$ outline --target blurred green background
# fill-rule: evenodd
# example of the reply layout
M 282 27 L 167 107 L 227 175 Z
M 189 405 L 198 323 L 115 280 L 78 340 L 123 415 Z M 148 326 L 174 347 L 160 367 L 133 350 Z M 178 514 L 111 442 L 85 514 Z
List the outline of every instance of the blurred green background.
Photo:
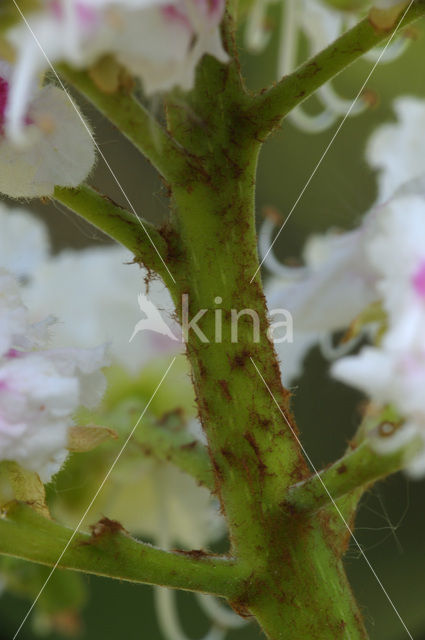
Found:
M 297 256 L 306 237 L 314 231 L 323 231 L 330 227 L 351 228 L 375 199 L 375 179 L 364 160 L 364 147 L 370 133 L 379 123 L 393 119 L 391 104 L 394 97 L 401 94 L 425 95 L 425 38 L 421 27 L 417 32 L 417 39 L 399 61 L 378 67 L 368 85 L 376 94 L 378 103 L 365 114 L 347 121 L 278 241 L 276 251 L 282 258 Z M 372 490 L 361 505 L 357 523 L 358 538 L 377 574 L 390 595 L 414 638 L 425 638 L 425 483 L 409 481 L 401 473 Z M 341 454 L 358 421 L 358 408 L 362 398 L 353 392 L 329 380 L 325 364 L 318 350 L 312 350 L 307 359 L 306 373 L 294 389 L 294 405 L 304 444 L 317 467 L 322 466 Z M 272 205 L 284 214 L 289 211 L 332 136 L 333 129 L 317 136 L 305 134 L 284 123 L 281 131 L 265 145 L 259 165 L 257 200 L 259 219 L 263 206 Z M 151 588 L 87 577 L 90 596 L 85 612 L 85 629 L 81 640 L 107 638 L 161 640 L 153 608 Z M 158 221 L 168 215 L 164 189 L 149 165 L 123 140 L 118 132 L 80 101 L 95 129 L 97 140 L 130 199 L 138 211 L 148 219 Z M 356 548 L 352 547 L 347 555 L 347 568 L 374 640 L 401 640 L 408 637 L 377 582 Z M 66 246 L 77 247 L 108 242 L 102 235 L 60 207 L 36 203 L 31 207 L 49 224 L 56 249 Z M 276 56 L 276 38 L 265 53 L 256 57 L 242 53 L 249 86 L 262 87 L 273 81 Z M 11 640 L 28 608 L 28 602 L 5 595 L 0 598 L 0 638 Z M 191 638 L 200 638 L 208 627 L 192 595 L 179 594 L 184 627 Z M 336 82 L 341 94 L 349 98 L 355 96 L 370 70 L 370 64 L 360 61 L 340 76 Z M 122 202 L 122 195 L 100 159 L 92 180 L 95 185 L 116 200 Z M 252 640 L 261 636 L 254 626 L 228 635 L 232 639 Z M 26 624 L 18 636 L 23 640 L 35 639 L 30 624 Z

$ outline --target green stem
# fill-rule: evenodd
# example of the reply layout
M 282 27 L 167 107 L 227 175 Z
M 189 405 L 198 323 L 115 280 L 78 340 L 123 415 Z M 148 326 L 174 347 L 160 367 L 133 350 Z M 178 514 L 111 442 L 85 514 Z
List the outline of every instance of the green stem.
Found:
M 173 432 L 155 422 L 149 423 L 145 422 L 140 430 L 136 432 L 135 440 L 139 444 L 144 455 L 153 457 L 159 461 L 170 462 L 186 473 L 196 479 L 198 483 L 214 491 L 215 487 L 215 480 L 213 471 L 207 451 L 204 445 L 185 432 Z
M 164 239 L 159 232 L 157 228 L 148 222 L 137 217 L 87 185 L 83 185 L 74 189 L 70 188 L 56 187 L 54 193 L 55 199 L 130 250 L 134 255 L 136 261 L 145 265 L 147 269 L 157 272 L 162 278 L 168 287 L 172 289 L 174 284 L 170 273 L 165 264 L 168 248 Z
M 336 500 L 362 487 L 363 491 L 379 480 L 402 469 L 410 455 L 418 450 L 418 443 L 414 442 L 396 451 L 381 455 L 377 454 L 366 440 L 355 449 L 349 452 L 328 468 L 289 489 L 285 496 L 284 501 L 298 510 L 305 511 L 314 511 L 330 505 L 331 499 Z
M 192 591 L 198 591 L 219 595 L 232 599 L 239 596 L 242 586 L 243 576 L 238 565 L 228 558 L 178 552 L 163 551 L 150 545 L 141 543 L 127 535 L 118 524 L 108 520 L 101 521 L 94 527 L 92 536 L 78 532 L 69 544 L 73 531 L 42 516 L 23 503 L 12 503 L 4 511 L 0 520 L 0 553 L 7 555 L 54 567 L 62 553 L 66 550 L 59 562 L 58 567 L 138 583 L 151 584 Z
M 249 588 L 233 605 L 240 610 L 254 614 L 270 640 L 302 639 L 341 640 L 349 635 L 354 640 L 364 640 L 366 633 L 347 581 L 341 561 L 327 541 L 328 530 L 324 518 L 295 513 L 289 506 L 281 513 L 282 489 L 306 478 L 309 473 L 292 431 L 297 429 L 290 414 L 290 393 L 283 388 L 274 348 L 267 336 L 268 323 L 267 310 L 259 276 L 253 277 L 258 268 L 254 211 L 256 166 L 259 144 L 247 134 L 245 124 L 234 119 L 250 99 L 241 90 L 236 70 L 223 67 L 207 57 L 199 68 L 196 90 L 187 100 L 188 108 L 198 116 L 199 128 L 192 127 L 189 134 L 183 125 L 181 110 L 169 105 L 168 117 L 173 133 L 194 152 L 202 155 L 204 178 L 188 186 L 173 186 L 175 228 L 181 242 L 184 268 L 178 278 L 180 293 L 187 295 L 189 318 L 205 310 L 198 324 L 206 339 L 190 330 L 188 334 L 188 355 L 191 362 L 200 417 L 205 431 L 219 495 L 229 528 L 233 553 L 250 574 Z M 237 320 L 237 336 L 232 336 L 232 310 L 237 313 L 249 310 Z M 258 320 L 260 333 L 255 338 L 253 314 Z M 183 310 L 180 297 L 175 296 L 176 306 L 183 317 Z M 266 387 L 253 365 L 252 359 L 266 382 Z M 222 334 L 217 338 L 217 317 Z
M 318 508 L 322 508 L 329 526 L 332 543 L 337 553 L 341 556 L 346 552 L 351 538 L 350 533 L 347 529 L 347 523 L 350 530 L 354 531 L 356 515 L 360 501 L 365 492 L 377 481 L 404 468 L 411 458 L 415 456 L 422 446 L 421 441 L 415 438 L 399 449 L 387 454 L 377 455 L 369 445 L 369 436 L 376 437 L 380 430 L 380 426 L 384 424 L 392 424 L 395 429 L 400 426 L 400 417 L 392 407 L 385 407 L 380 413 L 367 415 L 360 425 L 344 457 L 322 473 L 330 472 L 329 479 L 322 477 L 337 505 L 337 510 L 334 504 L 320 504 Z M 304 489 L 300 487 L 300 510 L 307 509 L 309 500 Z M 317 494 L 320 503 L 320 490 L 313 478 L 306 481 L 305 490 L 312 480 L 312 492 Z M 290 498 L 292 504 L 298 503 L 298 489 L 294 488 L 293 500 Z M 347 471 L 348 479 L 335 477 L 334 470 L 337 476 L 345 476 Z M 347 457 L 350 465 L 344 465 L 344 461 Z M 366 458 L 361 457 L 361 451 Z M 339 463 L 342 462 L 342 470 Z
M 399 21 L 389 30 L 379 30 L 371 24 L 368 18 L 364 19 L 326 48 L 303 64 L 296 70 L 268 90 L 259 95 L 254 105 L 248 110 L 247 115 L 256 128 L 256 135 L 261 138 L 267 135 L 280 124 L 283 118 L 293 109 L 314 93 L 317 89 L 330 80 L 367 52 L 387 39 L 395 31 L 411 23 L 425 15 L 425 0 L 416 0 L 405 16 L 401 25 Z
M 279 575 L 280 583 L 269 579 L 267 588 L 262 589 L 251 606 L 251 610 L 270 640 L 357 640 L 367 640 L 368 636 L 362 621 L 362 615 L 355 601 L 342 564 L 328 540 L 329 532 L 325 518 L 316 518 L 308 521 L 291 514 L 290 521 L 280 523 L 286 530 L 285 539 L 275 560 Z M 269 577 L 272 570 L 270 566 Z
M 184 180 L 190 168 L 189 157 L 186 153 L 140 102 L 135 97 L 124 90 L 120 90 L 112 94 L 102 92 L 91 79 L 87 72 L 74 69 L 63 63 L 57 67 L 58 71 L 63 78 L 72 85 L 82 94 L 130 140 L 135 146 L 152 164 L 167 181 L 177 181 Z
M 139 445 L 144 456 L 148 456 L 157 460 L 173 464 L 181 470 L 194 478 L 199 484 L 208 488 L 213 492 L 215 488 L 215 479 L 207 449 L 202 443 L 187 431 L 187 422 L 183 413 L 175 412 L 166 415 L 161 421 L 148 413 L 134 435 L 134 441 Z M 101 419 L 112 429 L 116 423 L 125 424 L 129 417 L 141 412 L 140 399 L 129 399 L 120 404 L 116 409 Z
M 198 324 L 208 340 L 204 342 L 191 330 L 188 336 L 188 353 L 192 366 L 201 419 L 209 441 L 209 450 L 234 544 L 240 554 L 252 558 L 265 530 L 259 514 L 273 502 L 277 494 L 279 481 L 291 485 L 294 477 L 303 478 L 304 465 L 296 443 L 249 361 L 251 356 L 258 362 L 283 408 L 288 412 L 289 393 L 282 387 L 274 349 L 266 335 L 268 324 L 266 307 L 259 277 L 250 282 L 258 266 L 254 210 L 255 176 L 259 146 L 256 142 L 239 140 L 231 113 L 236 113 L 241 102 L 238 74 L 224 68 L 211 58 L 206 58 L 198 71 L 198 87 L 188 106 L 202 118 L 202 128 L 190 132 L 191 138 L 186 143 L 203 156 L 203 166 L 208 179 L 195 181 L 188 187 L 173 187 L 177 232 L 182 242 L 184 271 L 178 278 L 180 293 L 187 296 L 189 317 L 193 318 L 200 310 L 208 310 Z M 237 312 L 247 309 L 258 317 L 260 329 L 258 342 L 254 339 L 253 318 L 245 313 L 237 323 L 238 337 L 232 341 L 230 325 L 232 309 Z M 223 336 L 217 342 L 215 307 L 220 306 L 223 322 Z M 170 124 L 182 136 L 179 112 L 169 112 Z M 182 299 L 175 297 L 176 307 L 182 313 Z M 217 146 L 208 149 L 214 137 Z M 241 524 L 249 521 L 251 526 L 242 528 Z M 211 91 L 219 98 L 211 101 Z

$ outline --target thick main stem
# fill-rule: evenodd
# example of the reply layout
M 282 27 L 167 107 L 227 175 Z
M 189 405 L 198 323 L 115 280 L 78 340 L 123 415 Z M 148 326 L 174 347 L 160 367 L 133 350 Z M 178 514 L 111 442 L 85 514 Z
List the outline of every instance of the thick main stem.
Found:
M 203 344 L 192 334 L 188 346 L 202 423 L 208 436 L 210 455 L 215 470 L 217 487 L 228 521 L 234 552 L 250 574 L 243 597 L 233 605 L 256 615 L 261 626 L 271 640 L 287 640 L 295 638 L 345 639 L 348 628 L 352 638 L 362 639 L 367 637 L 338 553 L 327 545 L 326 521 L 319 519 L 304 519 L 290 512 L 277 519 L 273 514 L 280 490 L 292 480 L 303 477 L 305 468 L 291 433 L 250 361 L 252 357 L 288 417 L 288 393 L 282 388 L 273 348 L 263 334 L 259 343 L 253 343 L 250 316 L 240 324 L 239 342 L 233 344 L 225 334 L 230 328 L 223 323 L 223 342 Z M 260 317 L 263 333 L 267 322 L 265 304 L 259 283 L 249 286 L 249 278 L 257 264 L 246 240 L 250 234 L 236 214 L 238 200 L 231 199 L 225 220 L 219 217 L 205 236 L 203 243 L 193 241 L 191 278 L 186 284 L 192 318 L 201 308 L 209 310 L 200 324 L 202 331 L 211 339 L 215 333 L 214 298 L 220 295 L 223 318 L 229 319 L 232 310 L 252 309 Z M 190 213 L 192 220 L 202 214 L 194 198 Z M 187 197 L 177 197 L 181 209 Z M 191 222 L 184 226 L 185 233 L 191 233 Z M 219 252 L 216 242 L 227 248 Z M 207 200 L 214 202 L 212 193 Z M 229 224 L 232 214 L 236 218 Z
M 236 608 L 253 613 L 271 640 L 287 640 L 291 638 L 345 639 L 348 628 L 352 638 L 365 639 L 366 634 L 339 556 L 326 542 L 326 522 L 318 517 L 313 520 L 295 512 L 278 510 L 282 489 L 308 476 L 306 466 L 293 433 L 296 429 L 289 412 L 289 393 L 282 387 L 279 368 L 273 346 L 267 336 L 268 321 L 266 304 L 259 278 L 251 280 L 258 267 L 254 210 L 254 188 L 258 143 L 241 134 L 232 116 L 240 111 L 241 94 L 236 91 L 237 76 L 207 59 L 201 69 L 196 92 L 191 98 L 190 109 L 199 117 L 199 131 L 193 128 L 188 139 L 178 113 L 170 105 L 169 122 L 174 134 L 202 158 L 202 172 L 192 184 L 173 188 L 175 208 L 175 227 L 182 243 L 181 267 L 178 279 L 180 291 L 188 302 L 189 319 L 201 314 L 198 324 L 202 334 L 188 330 L 188 355 L 192 365 L 200 416 L 207 438 L 216 480 L 216 489 L 228 522 L 233 552 L 249 575 L 242 597 L 233 603 Z M 185 312 L 181 299 L 175 299 L 183 319 Z M 259 331 L 256 337 L 254 327 L 257 322 Z

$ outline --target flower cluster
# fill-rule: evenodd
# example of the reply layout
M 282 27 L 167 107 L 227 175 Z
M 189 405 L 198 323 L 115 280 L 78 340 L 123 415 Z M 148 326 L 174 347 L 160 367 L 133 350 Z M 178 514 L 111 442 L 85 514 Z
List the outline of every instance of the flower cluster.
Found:
M 182 348 L 182 344 L 155 332 L 145 331 L 137 334 L 133 341 L 129 342 L 133 329 L 140 317 L 140 310 L 137 304 L 138 293 L 146 287 L 144 279 L 149 277 L 147 271 L 132 263 L 131 253 L 118 246 L 94 247 L 81 250 L 65 250 L 54 256 L 49 256 L 33 270 L 31 278 L 25 288 L 25 301 L 31 309 L 36 320 L 43 318 L 51 307 L 62 320 L 55 333 L 54 344 L 64 344 L 81 347 L 89 347 L 98 342 L 107 342 L 113 363 L 122 367 L 130 374 L 137 375 L 154 357 L 175 353 Z M 170 326 L 179 335 L 177 324 L 172 317 L 175 311 L 170 295 L 161 280 L 155 280 L 149 284 L 149 297 L 161 311 Z M 84 309 L 84 322 L 81 321 L 81 309 Z M 80 305 L 74 305 L 77 298 Z
M 51 255 L 47 230 L 44 224 L 24 209 L 12 209 L 0 205 L 0 267 L 5 267 L 23 282 L 19 292 L 30 310 L 30 314 L 17 296 L 15 311 L 9 296 L 7 306 L 1 314 L 0 337 L 5 337 L 4 350 L 9 349 L 11 327 L 23 334 L 38 331 L 41 346 L 45 343 L 50 324 L 42 321 L 52 308 L 58 319 L 49 333 L 49 350 L 31 352 L 14 359 L 22 367 L 26 366 L 30 357 L 47 358 L 55 367 L 62 365 L 57 375 L 70 374 L 77 388 L 90 395 L 81 397 L 79 403 L 69 394 L 72 414 L 79 404 L 93 405 L 100 393 L 93 393 L 91 379 L 83 378 L 83 356 L 95 367 L 95 355 L 100 359 L 101 351 L 89 348 L 98 343 L 108 343 L 110 391 L 114 396 L 113 380 L 117 378 L 121 387 L 128 383 L 130 395 L 138 384 L 145 385 L 137 392 L 143 394 L 152 374 L 149 370 L 156 358 L 176 356 L 183 344 L 153 331 L 140 332 L 130 344 L 129 339 L 140 314 L 137 302 L 138 293 L 145 288 L 146 270 L 133 263 L 129 251 L 114 245 L 76 250 L 65 250 L 56 255 Z M 194 480 L 169 464 L 143 458 L 139 447 L 135 445 L 127 451 L 126 461 L 116 469 L 113 483 L 102 492 L 90 517 L 94 521 L 105 513 L 121 521 L 133 533 L 159 540 L 165 533 L 162 513 L 172 514 L 166 529 L 170 544 L 199 548 L 223 533 L 223 522 L 207 490 L 198 486 Z M 52 505 L 53 511 L 61 516 L 62 520 L 72 525 L 78 522 L 87 501 L 87 488 L 91 486 L 93 495 L 116 455 L 116 442 L 69 461 L 68 474 L 84 474 L 85 488 L 82 504 L 74 499 L 67 503 L 68 491 Z M 178 335 L 177 323 L 173 320 L 175 311 L 170 295 L 161 281 L 149 283 L 149 299 L 154 302 L 171 329 Z M 180 371 L 171 383 L 174 391 L 167 390 L 173 400 L 177 394 L 179 407 L 187 405 L 189 412 L 193 404 L 193 396 L 180 388 L 187 381 Z M 67 428 L 73 421 L 60 418 L 55 434 L 62 444 L 61 459 L 65 459 Z M 39 469 L 34 451 L 26 448 L 26 435 L 16 432 L 11 458 L 23 464 L 24 460 L 15 456 L 19 446 L 28 450 Z M 203 438 L 199 423 L 194 419 L 190 429 L 196 439 Z M 129 414 L 130 423 L 125 422 L 123 436 L 127 435 L 137 417 Z M 167 405 L 163 397 L 160 412 L 175 408 L 173 404 Z M 39 373 L 35 377 L 40 388 L 46 383 Z M 40 448 L 46 447 L 46 458 L 51 454 L 44 440 L 40 440 Z M 28 415 L 28 428 L 38 416 Z M 71 370 L 72 361 L 80 367 L 80 372 Z M 67 353 L 69 357 L 68 370 L 63 369 Z M 38 422 L 34 422 L 34 433 L 38 434 Z M 0 459 L 4 457 L 0 440 Z M 32 346 L 27 338 L 26 351 Z M 50 420 L 45 429 L 53 428 Z M 111 426 L 117 428 L 118 418 Z M 57 464 L 49 475 L 58 470 Z
M 218 26 L 223 16 L 224 4 L 222 0 L 211 2 L 204 0 L 176 0 L 169 2 L 162 0 L 129 0 L 122 2 L 115 0 L 48 0 L 43 10 L 31 16 L 29 21 L 31 30 L 23 23 L 9 31 L 8 38 L 17 52 L 16 78 L 18 87 L 23 87 L 33 78 L 48 67 L 48 63 L 66 62 L 80 68 L 88 68 L 103 56 L 111 54 L 142 82 L 145 92 L 149 94 L 159 91 L 166 91 L 176 86 L 187 89 L 192 87 L 196 65 L 204 54 L 209 53 L 224 61 L 227 57 L 222 46 Z M 17 90 L 12 99 L 17 108 L 21 107 L 25 94 Z M 15 120 L 24 117 L 22 113 L 14 116 Z
M 15 83 L 13 66 L 0 59 L 0 192 L 12 197 L 38 197 L 51 195 L 55 185 L 76 187 L 89 175 L 95 160 L 94 146 L 81 120 L 81 116 L 69 100 L 65 92 L 51 84 L 40 88 L 32 78 L 27 90 L 26 100 L 20 106 L 22 119 L 18 131 L 12 132 L 12 116 L 18 112 L 12 102 Z
M 17 462 L 24 468 L 38 473 L 43 482 L 48 482 L 60 468 L 67 457 L 68 429 L 73 424 L 72 415 L 80 405 L 92 407 L 98 403 L 105 389 L 105 379 L 100 369 L 107 364 L 104 347 L 89 350 L 71 349 L 52 349 L 40 348 L 47 343 L 50 319 L 38 324 L 31 324 L 28 311 L 22 302 L 18 285 L 14 277 L 3 268 L 0 272 L 0 460 L 11 460 Z
M 377 203 L 364 218 L 360 228 L 345 233 L 329 232 L 309 239 L 304 251 L 304 267 L 292 268 L 278 264 L 270 253 L 264 262 L 274 274 L 267 287 L 269 301 L 290 311 L 294 318 L 295 340 L 293 345 L 278 345 L 284 365 L 283 376 L 287 384 L 299 375 L 306 351 L 315 343 L 321 343 L 323 354 L 334 361 L 332 372 L 335 377 L 364 391 L 379 406 L 392 406 L 404 419 L 404 424 L 391 439 L 375 443 L 379 451 L 397 447 L 415 434 L 424 440 L 424 448 L 408 466 L 412 474 L 425 474 L 425 404 L 423 396 L 425 373 L 425 253 L 423 245 L 425 234 L 425 187 L 423 159 L 420 152 L 424 143 L 420 125 L 425 117 L 425 103 L 417 98 L 403 97 L 395 102 L 398 123 L 381 126 L 373 133 L 366 150 L 366 156 L 372 167 L 379 170 Z M 345 331 L 362 317 L 363 330 L 355 332 L 353 338 L 333 346 L 332 333 Z M 274 225 L 267 219 L 262 230 L 263 251 L 270 246 Z M 373 341 L 374 345 L 362 348 L 358 355 L 346 355 L 362 337 Z M 392 197 L 387 199 L 392 186 Z
M 127 437 L 137 418 L 133 410 L 126 410 L 127 400 L 111 409 L 121 392 L 135 395 L 138 403 L 148 391 L 155 358 L 177 354 L 181 344 L 157 333 L 146 331 L 138 334 L 130 345 L 129 338 L 139 317 L 137 297 L 149 274 L 131 261 L 130 253 L 117 246 L 92 247 L 78 251 L 66 250 L 51 256 L 46 226 L 24 209 L 11 209 L 0 203 L 0 266 L 10 271 L 0 271 L 0 377 L 0 461 L 9 459 L 38 474 L 47 483 L 59 470 L 68 455 L 68 433 L 78 406 L 94 407 L 105 389 L 105 381 L 98 368 L 105 363 L 104 348 L 90 349 L 92 345 L 106 340 L 112 366 L 108 370 L 109 386 L 103 402 L 97 410 L 101 424 L 111 424 L 123 440 Z M 217 503 L 208 490 L 171 464 L 144 456 L 136 436 L 126 447 L 126 454 L 114 470 L 113 481 L 106 484 L 87 517 L 87 522 L 95 522 L 105 515 L 120 521 L 133 534 L 148 538 L 163 547 L 203 548 L 223 536 L 226 528 Z M 48 503 L 52 515 L 73 528 L 80 522 L 89 497 L 95 494 L 117 454 L 117 441 L 111 440 L 99 448 L 69 457 L 64 473 L 55 475 L 55 483 L 59 489 Z M 189 417 L 194 403 L 187 381 L 187 368 L 180 366 L 177 374 L 162 390 L 159 413 L 185 406 Z M 162 283 L 155 281 L 149 284 L 149 298 L 154 301 L 175 333 L 174 308 L 170 296 Z M 157 594 L 156 603 L 161 618 L 164 605 L 177 618 L 175 596 L 171 593 Z M 192 417 L 187 427 L 193 439 L 206 444 L 199 422 Z M 199 601 L 214 624 L 218 605 L 205 595 Z M 227 626 L 240 625 L 240 620 L 228 614 L 220 629 L 220 638 Z M 58 320 L 41 321 L 52 307 Z M 22 304 L 21 294 L 31 312 Z M 18 289 L 17 278 L 23 282 Z M 67 344 L 66 349 L 56 347 Z
M 177 86 L 186 90 L 192 88 L 196 66 L 204 54 L 210 54 L 224 62 L 228 59 L 221 42 L 219 26 L 224 10 L 224 0 L 198 0 L 166 2 L 162 0 L 136 0 L 120 2 L 113 0 L 44 0 L 38 10 L 3 34 L 12 51 L 11 62 L 0 58 L 0 192 L 13 197 L 34 197 L 51 195 L 55 186 L 75 187 L 85 180 L 93 167 L 95 156 L 93 139 L 88 125 L 65 91 L 53 85 L 40 86 L 40 79 L 58 63 L 64 62 L 78 68 L 89 69 L 105 56 L 112 56 L 140 81 L 147 94 L 169 90 Z
M 333 374 L 338 378 L 362 390 L 369 395 L 375 403 L 382 406 L 393 405 L 405 420 L 405 424 L 391 439 L 384 442 L 384 450 L 398 447 L 413 435 L 419 435 L 424 443 L 424 449 L 409 465 L 409 472 L 414 475 L 423 475 L 425 471 L 425 405 L 423 392 L 425 381 L 425 253 L 423 242 L 425 235 L 425 184 L 417 194 L 398 196 L 377 211 L 370 221 L 371 229 L 365 243 L 365 252 L 369 263 L 376 273 L 376 289 L 386 312 L 388 328 L 381 342 L 376 346 L 364 347 L 358 355 L 345 357 L 333 365 Z
M 371 136 L 366 151 L 366 157 L 370 166 L 378 171 L 378 202 L 385 202 L 405 183 L 425 174 L 425 157 L 423 152 L 424 138 L 422 133 L 425 128 L 425 104 L 423 100 L 412 96 L 401 96 L 395 100 L 394 105 L 397 121 L 380 126 Z

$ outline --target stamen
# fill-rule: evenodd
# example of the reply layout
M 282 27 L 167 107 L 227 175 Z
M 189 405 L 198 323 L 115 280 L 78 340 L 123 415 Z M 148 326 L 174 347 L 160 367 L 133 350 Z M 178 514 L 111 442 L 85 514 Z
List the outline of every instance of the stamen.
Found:
M 331 333 L 325 333 L 320 340 L 319 344 L 322 355 L 327 360 L 331 362 L 344 356 L 351 352 L 361 341 L 365 335 L 365 331 L 361 331 L 350 339 L 345 341 L 340 341 L 336 346 L 333 342 L 333 337 Z
M 298 38 L 298 20 L 299 0 L 286 0 L 281 21 L 281 31 L 279 47 L 278 73 L 279 79 L 291 72 L 295 68 L 297 60 Z
M 165 639 L 168 640 L 190 640 L 185 633 L 181 626 L 177 609 L 176 596 L 175 590 L 159 587 L 154 587 L 154 600 L 157 613 L 158 624 Z M 162 549 L 169 550 L 171 547 L 171 541 L 169 527 L 169 517 L 165 507 L 162 494 L 166 490 L 163 486 L 163 482 L 158 482 L 157 488 L 158 492 L 158 523 L 159 531 L 156 542 Z M 202 640 L 224 640 L 226 633 L 226 629 L 223 629 L 213 624 Z
M 350 117 L 358 115 L 362 113 L 370 106 L 370 102 L 366 96 L 356 101 L 353 107 L 353 99 L 346 99 L 338 95 L 331 83 L 328 83 L 319 88 L 318 92 L 318 96 L 325 106 L 332 110 L 336 114 L 343 116 L 345 116 L 351 108 Z
M 244 38 L 246 47 L 253 52 L 261 52 L 268 45 L 271 35 L 266 26 L 266 16 L 267 8 L 269 3 L 268 0 L 257 0 L 249 13 L 245 30 Z
M 305 112 L 301 107 L 297 107 L 288 114 L 287 119 L 293 123 L 293 125 L 307 133 L 320 133 L 330 128 L 336 121 L 338 117 L 338 114 L 327 109 L 318 114 L 312 115 Z
M 363 57 L 367 62 L 375 63 L 379 60 L 380 64 L 387 64 L 392 62 L 396 60 L 401 57 L 410 45 L 411 39 L 409 38 L 400 38 L 388 47 L 385 52 L 383 56 L 381 57 L 383 47 L 377 47 L 366 53 Z
M 246 626 L 249 622 L 249 620 L 243 618 L 235 613 L 229 608 L 224 606 L 214 597 L 206 594 L 196 593 L 196 597 L 201 607 L 204 611 L 211 619 L 214 622 L 219 626 L 225 629 L 237 629 Z
M 158 616 L 158 623 L 161 629 L 162 634 L 166 640 L 190 640 L 181 627 L 178 616 L 176 601 L 176 594 L 174 590 L 158 587 L 154 590 L 155 603 Z M 226 631 L 217 627 L 213 626 L 202 640 L 223 640 L 226 634 Z
M 269 250 L 273 243 L 273 237 L 276 230 L 276 223 L 270 218 L 266 217 L 260 229 L 258 239 L 259 252 L 265 266 L 275 275 L 283 277 L 289 282 L 300 279 L 308 274 L 308 269 L 305 267 L 290 267 L 283 264 L 274 256 L 273 250 Z

